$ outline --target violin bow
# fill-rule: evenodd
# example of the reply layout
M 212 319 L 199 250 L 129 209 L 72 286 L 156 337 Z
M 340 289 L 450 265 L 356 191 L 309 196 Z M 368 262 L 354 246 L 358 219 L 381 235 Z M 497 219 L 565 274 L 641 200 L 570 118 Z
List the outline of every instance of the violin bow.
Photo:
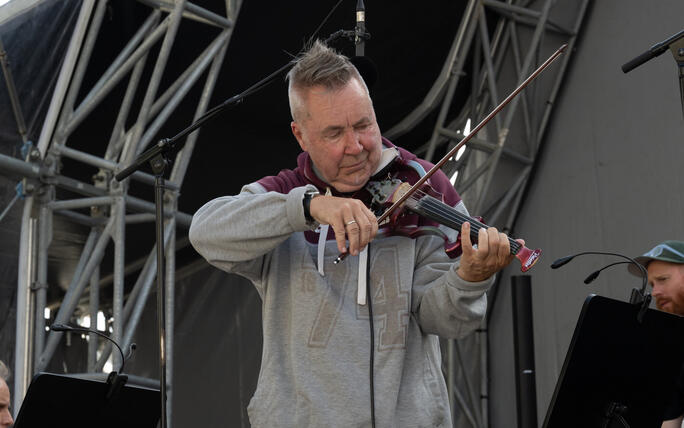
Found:
M 566 43 L 560 47 L 496 107 L 467 135 L 455 146 L 421 178 L 386 210 L 376 221 L 380 224 L 410 197 L 438 170 L 451 158 L 494 117 L 514 98 L 553 62 L 564 52 L 568 45 Z M 340 253 L 333 263 L 336 264 L 342 261 L 349 253 Z

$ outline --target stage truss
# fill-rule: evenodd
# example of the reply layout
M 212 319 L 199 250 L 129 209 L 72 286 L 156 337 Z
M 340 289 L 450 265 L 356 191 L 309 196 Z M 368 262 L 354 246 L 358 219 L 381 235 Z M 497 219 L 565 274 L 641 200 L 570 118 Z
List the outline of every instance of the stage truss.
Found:
M 61 332 L 46 332 L 45 317 L 48 265 L 47 254 L 53 232 L 53 216 L 57 215 L 89 227 L 90 231 L 71 282 L 52 322 L 68 324 L 86 288 L 90 319 L 95 320 L 99 311 L 100 267 L 107 246 L 112 243 L 114 250 L 113 286 L 111 337 L 125 349 L 129 346 L 155 279 L 156 267 L 156 248 L 151 249 L 142 267 L 125 266 L 126 225 L 141 222 L 153 222 L 155 209 L 153 202 L 128 195 L 129 181 L 119 183 L 112 178 L 116 171 L 129 164 L 152 143 L 155 135 L 183 100 L 194 85 L 203 81 L 203 89 L 195 110 L 195 119 L 206 111 L 218 76 L 239 8 L 239 0 L 226 0 L 223 16 L 186 1 L 139 0 L 150 8 L 149 15 L 114 60 L 77 105 L 76 101 L 107 9 L 106 1 L 83 0 L 38 143 L 28 151 L 26 162 L 0 155 L 0 166 L 7 176 L 23 176 L 24 205 L 21 226 L 17 307 L 16 349 L 14 386 L 15 408 L 19 408 L 33 374 L 45 369 L 63 336 Z M 165 223 L 166 275 L 166 331 L 173 332 L 173 307 L 176 241 L 176 227 L 188 229 L 192 215 L 177 211 L 177 198 L 199 131 L 187 137 L 185 145 L 176 156 L 164 196 L 166 217 Z M 159 94 L 161 79 L 169 61 L 179 25 L 185 18 L 218 28 L 218 34 L 164 92 Z M 113 130 L 107 144 L 93 147 L 92 153 L 69 147 L 70 136 L 116 86 L 127 80 L 126 89 L 118 111 L 111 121 Z M 100 373 L 111 353 L 113 367 L 118 368 L 121 363 L 119 355 L 106 344 L 98 359 L 98 339 L 92 333 L 89 339 L 88 372 Z M 92 183 L 83 183 L 58 169 L 62 157 L 99 169 Z M 168 385 L 173 385 L 173 335 L 168 335 L 165 345 L 167 357 L 166 373 Z M 124 303 L 124 277 L 130 267 L 141 271 Z M 151 195 L 154 176 L 137 171 L 131 179 L 150 186 Z M 142 77 L 147 60 L 155 62 L 151 77 L 146 81 Z M 80 196 L 65 200 L 56 200 L 58 188 Z M 142 103 L 133 110 L 135 95 L 140 91 L 145 92 Z M 138 111 L 132 126 L 125 127 L 132 110 Z M 21 136 L 23 125 L 20 109 L 15 109 Z M 158 381 L 138 379 L 140 383 L 158 386 Z M 77 211 L 90 208 L 91 216 Z M 171 402 L 172 390 L 169 386 L 168 398 Z M 12 104 L 17 105 L 21 100 L 13 99 Z

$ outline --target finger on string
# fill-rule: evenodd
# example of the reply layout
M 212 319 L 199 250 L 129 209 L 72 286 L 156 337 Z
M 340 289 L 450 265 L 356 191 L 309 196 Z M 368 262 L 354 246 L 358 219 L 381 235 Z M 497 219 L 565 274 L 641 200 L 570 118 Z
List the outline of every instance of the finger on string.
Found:
M 507 259 L 510 255 L 510 244 L 508 240 L 508 236 L 505 233 L 499 232 L 499 254 L 502 259 Z
M 484 228 L 480 228 L 478 234 L 478 251 L 482 256 L 486 256 L 489 251 L 489 241 L 488 243 L 489 237 L 488 230 Z
M 490 255 L 496 259 L 499 259 L 501 255 L 501 247 L 504 245 L 501 241 L 501 236 L 496 227 L 491 227 L 487 229 L 489 249 Z
M 460 233 L 462 252 L 468 255 L 472 254 L 473 250 L 472 241 L 471 242 L 470 232 L 471 226 L 469 222 L 464 222 L 461 227 L 461 235 Z

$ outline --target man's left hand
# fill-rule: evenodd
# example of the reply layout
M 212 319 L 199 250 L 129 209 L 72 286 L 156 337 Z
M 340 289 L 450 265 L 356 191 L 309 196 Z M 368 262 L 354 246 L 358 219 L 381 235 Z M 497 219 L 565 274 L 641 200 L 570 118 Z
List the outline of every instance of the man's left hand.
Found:
M 457 273 L 463 280 L 471 282 L 478 282 L 486 280 L 509 264 L 515 256 L 510 253 L 510 246 L 508 236 L 499 232 L 495 227 L 481 228 L 478 233 L 478 239 L 477 248 L 473 247 L 470 236 L 471 225 L 466 221 L 461 228 L 461 238 L 462 254 L 459 267 Z M 519 240 L 523 245 L 524 241 Z

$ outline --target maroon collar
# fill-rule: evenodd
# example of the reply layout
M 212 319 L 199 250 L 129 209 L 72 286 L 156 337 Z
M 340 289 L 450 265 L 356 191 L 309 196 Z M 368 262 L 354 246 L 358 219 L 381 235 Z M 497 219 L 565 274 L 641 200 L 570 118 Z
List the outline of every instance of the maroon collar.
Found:
M 324 193 L 329 187 L 332 194 L 336 196 L 349 196 L 355 192 L 345 193 L 338 192 L 336 189 L 325 182 L 316 174 L 312 160 L 307 152 L 303 152 L 298 155 L 297 162 L 297 168 L 311 184 L 315 185 L 320 192 Z M 383 148 L 396 148 L 396 146 L 384 137 L 381 137 Z M 404 152 L 399 148 L 400 158 L 404 157 Z

